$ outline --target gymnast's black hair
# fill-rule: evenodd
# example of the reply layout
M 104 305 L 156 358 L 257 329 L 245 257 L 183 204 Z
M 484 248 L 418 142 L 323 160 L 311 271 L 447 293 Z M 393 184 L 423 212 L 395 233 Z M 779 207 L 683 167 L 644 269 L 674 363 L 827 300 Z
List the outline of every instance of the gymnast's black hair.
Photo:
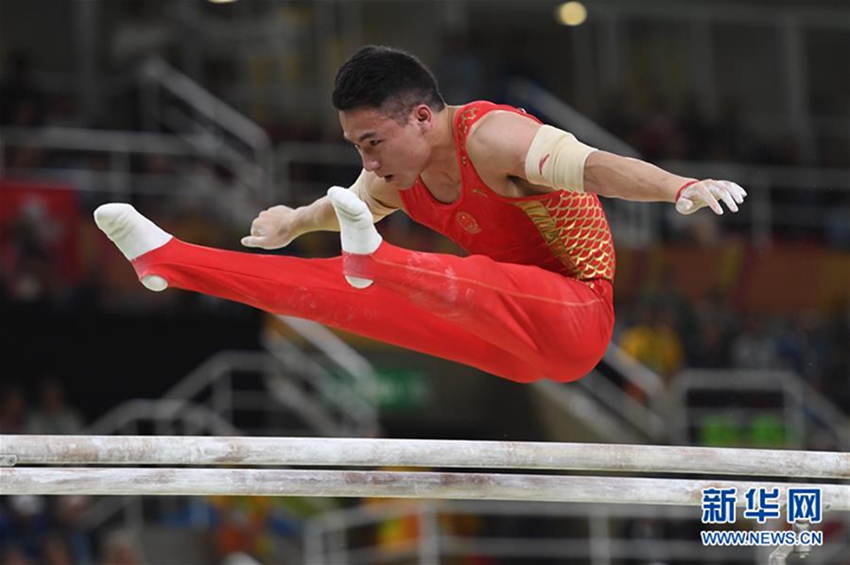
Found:
M 403 51 L 387 47 L 370 45 L 360 49 L 349 58 L 340 68 L 336 75 L 332 101 L 336 110 L 345 111 L 363 108 L 374 108 L 403 123 L 412 109 L 420 104 L 426 104 L 435 112 L 441 111 L 446 105 L 435 78 L 428 68 L 416 57 Z

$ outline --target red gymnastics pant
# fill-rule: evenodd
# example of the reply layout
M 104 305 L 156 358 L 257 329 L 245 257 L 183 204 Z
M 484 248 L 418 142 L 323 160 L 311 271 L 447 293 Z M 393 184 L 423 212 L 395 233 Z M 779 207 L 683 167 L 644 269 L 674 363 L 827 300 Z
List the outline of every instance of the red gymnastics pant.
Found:
M 132 261 L 138 276 L 157 275 L 164 278 L 170 286 L 244 303 L 268 312 L 308 319 L 339 329 L 467 365 L 513 381 L 530 382 L 546 378 L 558 381 L 573 381 L 586 375 L 602 357 L 613 330 L 612 284 L 601 280 L 583 282 L 532 266 L 501 263 L 480 255 L 466 257 L 409 251 L 384 242 L 373 255 L 346 255 L 329 259 L 308 259 L 227 251 L 187 244 L 176 239 Z M 355 289 L 345 281 L 343 274 L 375 280 L 367 289 Z

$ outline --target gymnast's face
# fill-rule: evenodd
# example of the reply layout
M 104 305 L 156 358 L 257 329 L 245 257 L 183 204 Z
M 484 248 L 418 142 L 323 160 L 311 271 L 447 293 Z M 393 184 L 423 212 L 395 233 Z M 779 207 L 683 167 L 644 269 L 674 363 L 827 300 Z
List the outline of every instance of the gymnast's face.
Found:
M 339 115 L 344 137 L 358 149 L 364 169 L 374 173 L 396 188 L 403 189 L 411 187 L 427 165 L 431 154 L 429 136 L 434 120 L 434 115 L 429 107 L 423 104 L 416 107 L 403 117 L 391 115 L 376 108 L 360 108 L 352 110 L 340 111 Z

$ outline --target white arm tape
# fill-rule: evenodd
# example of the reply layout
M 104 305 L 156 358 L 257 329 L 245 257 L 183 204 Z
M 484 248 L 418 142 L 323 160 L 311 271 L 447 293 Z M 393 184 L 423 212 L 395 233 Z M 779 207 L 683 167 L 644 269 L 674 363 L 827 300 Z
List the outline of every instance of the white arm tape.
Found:
M 525 167 L 526 179 L 532 183 L 558 189 L 584 193 L 584 165 L 588 155 L 597 149 L 582 143 L 573 135 L 552 126 L 544 125 L 538 131 L 533 139 L 526 156 Z
M 357 180 L 348 188 L 363 201 L 367 204 L 373 216 L 375 222 L 377 222 L 398 209 L 389 207 L 375 199 L 368 191 L 366 179 L 366 171 L 363 170 Z

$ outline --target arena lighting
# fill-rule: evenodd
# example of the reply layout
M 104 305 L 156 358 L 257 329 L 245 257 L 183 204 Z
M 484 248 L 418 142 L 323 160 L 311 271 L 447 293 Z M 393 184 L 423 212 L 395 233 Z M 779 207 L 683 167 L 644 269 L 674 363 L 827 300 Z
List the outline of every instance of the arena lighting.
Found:
M 556 19 L 560 24 L 568 26 L 578 26 L 585 22 L 587 15 L 587 9 L 581 2 L 575 1 L 571 1 L 560 5 L 556 9 Z

